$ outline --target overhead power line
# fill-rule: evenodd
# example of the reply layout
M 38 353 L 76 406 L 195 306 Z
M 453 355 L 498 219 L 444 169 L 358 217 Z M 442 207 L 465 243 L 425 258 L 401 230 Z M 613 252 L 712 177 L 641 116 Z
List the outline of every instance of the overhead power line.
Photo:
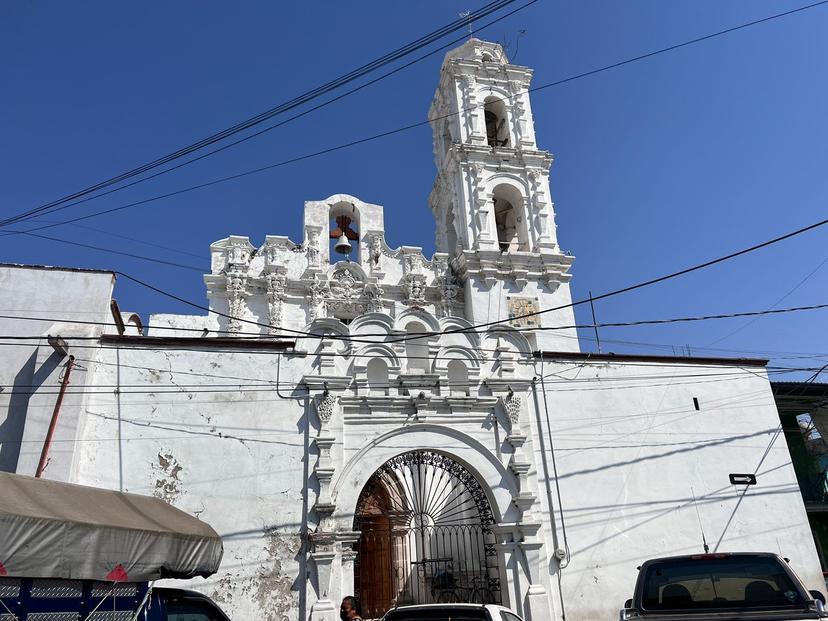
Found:
M 199 273 L 205 273 L 207 271 L 205 268 L 151 257 L 122 251 L 90 244 L 83 243 L 62 238 L 53 237 L 31 232 L 24 232 L 25 235 L 46 240 L 75 246 L 84 248 L 132 258 L 164 265 L 195 271 Z
M 374 141 L 424 126 L 436 121 L 455 116 L 468 110 L 464 108 L 456 112 L 413 123 L 303 155 L 291 158 L 249 170 L 118 206 L 102 210 L 60 222 L 30 229 L 32 231 L 68 224 L 138 206 L 257 174 L 302 161 Z M 828 0 L 821 1 L 755 20 L 633 57 L 528 89 L 513 96 L 536 92 L 591 76 L 718 37 L 823 5 L 828 4 Z M 0 227 L 30 219 L 34 216 L 27 213 L 0 222 Z M 27 231 L 9 231 L 8 234 L 18 234 Z M 503 97 L 499 101 L 511 99 L 511 97 Z
M 771 350 L 763 349 L 751 350 L 728 348 L 718 348 L 693 345 L 692 351 L 710 351 L 753 356 L 772 357 L 776 359 L 810 359 L 828 357 L 828 352 L 808 352 L 784 350 Z M 17 315 L 0 315 L 0 319 L 45 322 L 62 322 L 85 325 L 95 325 L 113 327 L 119 327 L 117 323 L 85 320 L 63 317 L 45 317 L 29 314 L 25 316 Z M 675 354 L 676 348 L 684 346 L 675 344 L 635 341 L 620 339 L 610 339 L 605 337 L 602 342 L 649 348 Z M 228 330 L 214 330 L 206 328 L 193 328 L 157 325 L 149 327 L 154 331 L 168 331 L 196 333 L 203 336 L 207 330 L 207 335 L 231 335 Z M 240 331 L 231 334 L 243 337 L 273 338 L 258 331 Z M 564 334 L 557 334 L 558 338 L 594 340 L 587 335 L 575 336 Z M 474 348 L 478 351 L 492 352 L 497 351 L 490 348 Z M 38 310 L 26 310 L 27 313 L 36 313 Z M 0 309 L 8 311 L 17 309 Z
M 794 237 L 828 224 L 828 218 L 771 239 L 708 261 L 655 278 L 598 295 L 550 308 L 524 314 L 514 317 L 437 332 L 425 332 L 412 336 L 397 337 L 385 340 L 386 343 L 421 339 L 428 336 L 459 333 L 476 332 L 481 329 L 503 324 L 519 319 L 537 316 L 615 296 L 679 277 L 744 255 Z M 276 326 L 266 323 L 233 316 L 192 301 L 158 287 L 121 271 L 112 272 L 134 283 L 194 308 L 229 319 L 234 319 L 246 324 L 270 329 L 275 328 L 286 334 L 315 338 L 319 338 L 318 334 Z M 824 306 L 817 305 L 813 307 L 796 307 L 792 309 L 773 309 L 762 311 L 751 311 L 753 315 L 776 314 L 798 310 L 813 310 Z M 342 335 L 328 335 L 332 339 L 354 342 L 367 342 L 362 334 L 359 338 Z M 665 323 L 677 321 L 698 321 L 704 318 L 687 318 L 675 320 L 647 320 L 653 323 Z M 571 328 L 595 326 L 587 324 L 582 326 L 568 326 Z M 598 324 L 598 327 L 606 326 L 611 328 L 612 324 Z M 748 316 L 748 314 L 730 314 L 734 316 Z
M 139 179 L 76 201 L 49 208 L 49 213 L 60 211 L 109 195 L 150 180 L 206 158 L 257 137 L 292 122 L 351 95 L 383 80 L 466 39 L 465 35 L 449 42 L 369 81 L 363 83 L 334 97 L 279 122 L 271 125 L 195 157 Z M 477 26 L 478 30 L 483 30 L 534 4 L 537 0 L 530 0 L 525 4 L 516 8 L 485 24 Z M 29 229 L 29 232 L 47 229 L 64 224 L 59 222 Z M 40 219 L 39 214 L 23 217 L 16 222 L 23 222 Z M 21 233 L 18 231 L 8 231 L 4 235 Z M 0 227 L 5 226 L 0 222 Z
M 751 311 L 658 319 L 639 320 L 624 322 L 612 322 L 589 324 L 583 324 L 514 328 L 509 331 L 520 332 L 541 332 L 591 328 L 632 327 L 647 325 L 659 325 L 762 316 L 824 309 L 828 308 L 828 303 L 779 309 L 769 309 L 758 311 Z M 280 335 L 265 335 L 259 332 L 246 332 L 210 331 L 215 334 L 225 334 L 237 337 L 241 340 L 261 337 L 276 338 Z M 0 335 L 0 340 L 26 340 L 43 339 L 44 335 Z M 359 337 L 387 337 L 389 333 L 361 333 Z M 312 336 L 318 339 L 329 339 L 331 335 L 324 335 L 304 333 L 304 336 Z M 76 340 L 98 340 L 98 336 L 72 337 Z M 467 333 L 481 334 L 480 330 L 473 330 L 469 328 L 462 328 Z M 183 329 L 203 333 L 204 328 L 197 328 Z M 20 317 L 0 316 L 2 318 L 22 319 Z M 73 319 L 66 319 L 66 323 L 74 323 Z M 168 327 L 172 330 L 182 330 L 182 328 Z M 428 333 L 434 336 L 445 333 Z M 60 319 L 47 319 L 53 321 L 63 321 Z M 101 322 L 100 325 L 115 325 Z M 97 324 L 100 322 L 83 322 Z M 375 341 L 379 343 L 388 341 Z
M 276 389 L 297 389 L 307 385 L 302 381 L 279 381 L 261 380 L 253 382 L 192 384 L 160 384 L 149 382 L 138 384 L 87 384 L 74 386 L 67 389 L 66 394 L 87 394 L 108 395 L 116 389 L 119 395 L 142 394 L 151 395 L 213 393 L 272 392 Z M 743 370 L 732 372 L 718 372 L 651 375 L 633 375 L 610 377 L 559 378 L 551 380 L 547 377 L 540 380 L 543 385 L 554 385 L 556 391 L 565 390 L 557 387 L 578 384 L 586 385 L 593 384 L 599 385 L 603 388 L 610 384 L 617 384 L 611 389 L 618 389 L 623 382 L 631 382 L 630 388 L 650 387 L 654 385 L 645 382 L 670 380 L 683 379 L 699 381 L 677 382 L 676 385 L 696 384 L 718 378 L 723 381 L 731 381 L 739 379 L 755 379 L 756 375 L 746 374 Z M 58 394 L 57 386 L 50 387 L 39 385 L 17 385 L 10 391 L 2 394 Z M 452 381 L 442 380 L 436 383 L 441 388 L 468 388 L 487 384 L 485 380 Z M 367 395 L 371 389 L 392 389 L 404 387 L 411 389 L 398 381 L 390 381 L 373 383 L 364 391 Z M 773 374 L 785 374 L 796 371 L 809 371 L 809 368 L 797 369 L 791 368 L 768 371 Z M 412 397 L 416 400 L 416 395 L 399 395 Z M 805 383 L 813 383 L 811 378 Z M 162 370 L 168 374 L 170 370 Z
M 168 163 L 255 126 L 277 115 L 293 109 L 366 75 L 386 65 L 406 56 L 511 4 L 517 0 L 496 0 L 481 8 L 383 56 L 290 100 L 257 115 L 187 146 L 116 176 L 17 215 L 0 221 L 0 226 L 5 226 L 36 214 L 45 212 L 57 206 L 90 194 Z
M 828 224 L 828 218 L 771 239 L 708 261 L 639 283 L 623 287 L 609 292 L 550 308 L 532 312 L 509 318 L 438 332 L 425 332 L 412 336 L 396 337 L 385 342 L 403 342 L 409 340 L 415 340 L 434 335 L 473 332 L 483 328 L 505 324 L 518 319 L 538 316 L 576 306 L 626 293 L 682 276 L 744 255 L 805 233 Z M 164 296 L 205 312 L 250 325 L 268 328 L 275 328 L 286 334 L 319 337 L 306 331 L 284 328 L 266 323 L 233 316 L 192 301 L 121 271 L 113 270 L 114 273 L 134 283 L 156 292 Z M 330 335 L 329 338 L 353 342 L 365 342 L 363 338 L 357 338 L 341 335 Z M 755 311 L 759 313 L 766 312 L 771 315 L 780 309 L 766 311 Z

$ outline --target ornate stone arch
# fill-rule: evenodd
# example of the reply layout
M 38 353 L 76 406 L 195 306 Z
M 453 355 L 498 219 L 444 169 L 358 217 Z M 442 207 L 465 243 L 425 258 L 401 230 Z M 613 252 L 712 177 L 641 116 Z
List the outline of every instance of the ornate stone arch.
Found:
M 450 375 L 449 363 L 460 361 L 465 365 L 468 383 L 467 394 L 473 397 L 477 394 L 481 362 L 476 352 L 466 347 L 455 345 L 447 345 L 440 348 L 434 364 L 434 372 L 440 375 L 441 387 L 445 385 L 447 394 L 454 392 Z
M 520 354 L 531 355 L 533 350 L 529 341 L 520 331 L 513 327 L 506 324 L 501 324 L 490 327 L 486 332 L 487 347 L 494 341 L 495 346 L 498 339 L 503 339 L 514 347 Z
M 392 377 L 396 377 L 400 372 L 402 367 L 402 363 L 396 351 L 391 346 L 381 343 L 375 343 L 361 348 L 354 353 L 354 358 L 352 366 L 352 373 L 359 391 L 364 392 L 369 389 L 368 364 L 375 359 L 382 359 L 386 364 L 390 383 Z
M 441 346 L 456 345 L 461 345 L 461 339 L 466 341 L 466 346 L 476 349 L 481 347 L 481 335 L 475 331 L 475 325 L 464 318 L 455 316 L 441 318 L 440 323 L 441 331 L 449 334 L 443 334 L 440 341 Z M 451 331 L 464 330 L 465 332 L 453 332 Z
M 331 334 L 330 338 L 318 338 L 314 336 L 304 336 L 297 338 L 295 350 L 301 352 L 326 354 L 329 360 L 338 363 L 351 354 L 352 346 L 350 339 L 351 335 L 349 327 L 337 319 L 333 318 L 319 318 L 304 327 L 304 331 L 320 337 Z
M 441 332 L 440 322 L 432 313 L 420 308 L 408 308 L 400 313 L 395 320 L 394 327 L 396 331 L 405 332 L 406 326 L 412 321 L 423 323 L 427 331 L 437 333 Z
M 515 475 L 479 441 L 453 428 L 427 424 L 414 424 L 395 429 L 375 438 L 359 449 L 338 472 L 331 486 L 333 500 L 337 507 L 332 517 L 342 530 L 350 530 L 360 493 L 372 475 L 388 460 L 400 454 L 413 450 L 435 450 L 434 447 L 445 446 L 447 441 L 451 442 L 451 450 L 438 451 L 459 462 L 475 476 L 485 490 L 496 523 L 521 521 L 520 512 L 512 501 L 519 493 L 519 486 Z
M 394 320 L 388 314 L 377 312 L 372 312 L 363 314 L 353 320 L 349 326 L 351 334 L 356 337 L 364 333 L 378 334 L 383 332 L 389 335 L 394 329 Z

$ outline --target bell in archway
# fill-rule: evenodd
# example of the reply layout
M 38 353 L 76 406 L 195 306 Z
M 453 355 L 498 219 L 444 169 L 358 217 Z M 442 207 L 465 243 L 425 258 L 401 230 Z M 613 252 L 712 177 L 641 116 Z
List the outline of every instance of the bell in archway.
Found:
M 344 232 L 339 238 L 334 248 L 336 252 L 343 255 L 347 255 L 351 253 L 352 247 L 347 236 Z

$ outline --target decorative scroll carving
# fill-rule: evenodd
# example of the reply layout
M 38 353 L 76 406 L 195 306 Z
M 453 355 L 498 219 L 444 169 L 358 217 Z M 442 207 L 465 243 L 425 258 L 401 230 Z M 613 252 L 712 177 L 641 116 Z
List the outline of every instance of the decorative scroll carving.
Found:
M 267 294 L 269 330 L 270 335 L 276 335 L 279 333 L 283 319 L 283 302 L 286 286 L 286 279 L 284 275 L 272 273 L 267 275 Z
M 364 290 L 367 298 L 367 312 L 383 312 L 384 309 L 382 301 L 382 297 L 384 296 L 384 290 L 378 285 L 372 284 L 366 286 Z
M 460 289 L 457 278 L 446 260 L 435 261 L 435 267 L 437 271 L 437 282 L 441 296 L 440 310 L 443 316 L 448 317 L 453 315 L 455 310 L 455 305 Z
M 228 300 L 228 306 L 230 318 L 228 319 L 227 330 L 232 334 L 240 332 L 242 323 L 241 319 L 244 313 L 246 299 L 249 294 L 246 287 L 247 283 L 247 277 L 245 273 L 236 271 L 227 273 L 226 288 Z

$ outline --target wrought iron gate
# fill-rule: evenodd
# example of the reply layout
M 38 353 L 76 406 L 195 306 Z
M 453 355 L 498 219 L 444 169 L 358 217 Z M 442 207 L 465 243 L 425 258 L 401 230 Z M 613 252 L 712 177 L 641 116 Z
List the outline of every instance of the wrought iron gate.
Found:
M 355 568 L 355 590 L 362 603 L 364 616 L 371 618 L 380 617 L 390 606 L 414 603 L 455 602 L 499 603 L 500 587 L 494 536 L 490 529 L 495 521 L 486 495 L 476 478 L 460 464 L 447 456 L 429 451 L 413 451 L 395 457 L 381 466 L 365 486 L 356 505 L 355 530 L 360 531 Z

